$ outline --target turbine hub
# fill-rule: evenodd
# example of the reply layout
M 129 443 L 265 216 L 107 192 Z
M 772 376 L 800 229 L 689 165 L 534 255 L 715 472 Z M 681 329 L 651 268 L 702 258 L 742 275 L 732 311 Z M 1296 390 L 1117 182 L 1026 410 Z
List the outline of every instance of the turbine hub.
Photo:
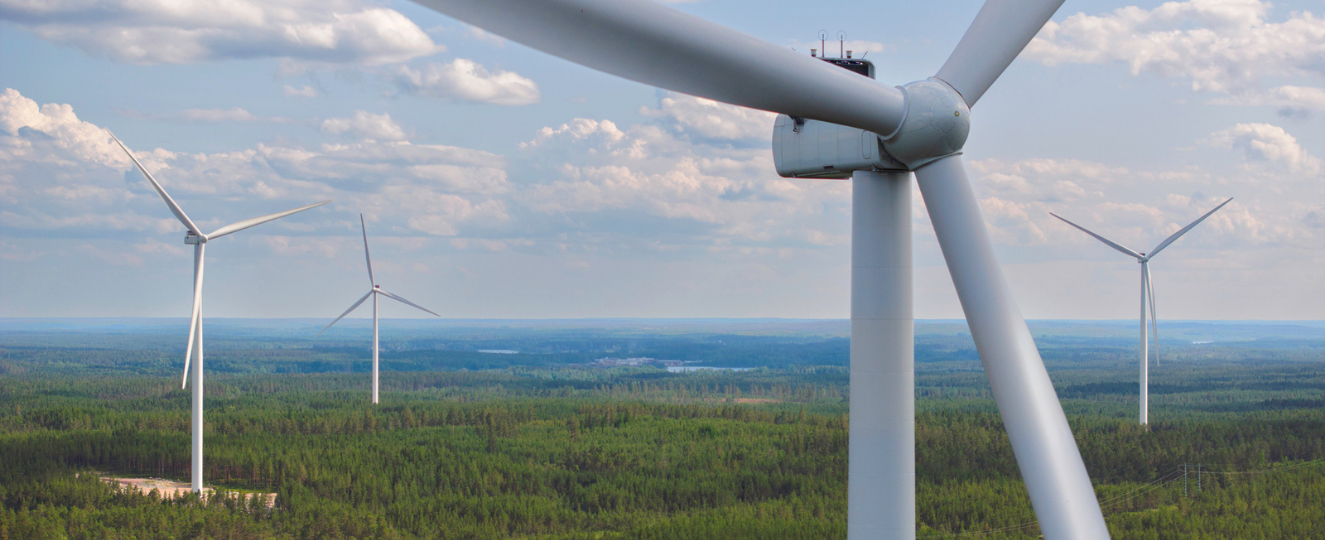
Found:
M 962 96 L 946 83 L 936 78 L 913 82 L 900 87 L 905 96 L 906 110 L 902 124 L 894 134 L 882 142 L 888 154 L 912 170 L 943 157 L 960 152 L 968 136 L 970 112 Z
M 185 244 L 190 245 L 202 244 L 206 242 L 206 238 L 198 235 L 191 231 L 186 231 Z

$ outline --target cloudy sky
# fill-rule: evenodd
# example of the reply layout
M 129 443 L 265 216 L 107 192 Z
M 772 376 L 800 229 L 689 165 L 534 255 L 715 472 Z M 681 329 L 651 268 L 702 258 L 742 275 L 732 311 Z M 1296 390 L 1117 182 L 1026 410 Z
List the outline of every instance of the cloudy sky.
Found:
M 387 289 L 454 318 L 703 317 L 848 317 L 850 183 L 842 181 L 781 179 L 772 170 L 770 115 L 675 94 L 590 71 L 400 0 L 0 0 L 0 316 L 185 317 L 189 309 L 192 257 L 182 242 L 183 229 L 103 130 L 109 127 L 140 157 L 203 230 L 328 198 L 332 204 L 210 243 L 205 312 L 220 317 L 333 317 L 367 290 L 357 214 L 365 215 L 379 281 Z M 1137 316 L 1138 265 L 1048 216 L 1052 210 L 1142 252 L 1228 196 L 1236 200 L 1157 258 L 1153 266 L 1161 318 L 1325 320 L 1325 2 L 1236 0 L 1131 3 L 1070 0 L 976 107 L 966 158 L 1002 261 L 1025 314 L 1032 318 L 1126 319 Z M 847 32 L 847 47 L 875 62 L 881 79 L 894 85 L 930 76 L 942 63 L 980 7 L 979 0 L 924 2 L 852 1 L 704 0 L 672 6 L 804 53 L 821 30 Z M 962 314 L 919 198 L 915 201 L 917 317 L 957 319 Z M 414 316 L 406 307 L 387 306 L 386 317 Z

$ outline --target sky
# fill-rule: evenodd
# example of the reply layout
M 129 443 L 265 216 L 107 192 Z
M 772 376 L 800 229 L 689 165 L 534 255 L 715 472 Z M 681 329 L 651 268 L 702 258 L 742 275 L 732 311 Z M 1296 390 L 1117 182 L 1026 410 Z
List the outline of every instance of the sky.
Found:
M 377 281 L 386 289 L 449 318 L 763 317 L 848 318 L 850 182 L 778 178 L 770 149 L 773 115 L 665 91 L 589 70 L 401 0 L 0 0 L 0 317 L 187 317 L 193 264 L 181 226 L 104 130 L 114 130 L 203 230 L 330 198 L 332 204 L 209 242 L 203 310 L 207 317 L 335 317 L 368 290 L 358 215 L 367 223 Z M 1141 252 L 1229 197 L 1236 199 L 1152 261 L 1159 316 L 1172 319 L 1325 319 L 1325 2 L 1237 0 L 1132 3 L 1068 1 L 974 109 L 964 157 L 1006 274 L 1025 317 L 1039 319 L 1129 319 L 1139 315 L 1139 265 L 1048 215 L 1053 211 Z M 874 62 L 880 80 L 897 85 L 931 76 L 946 58 L 981 5 L 973 0 L 919 2 L 700 0 L 670 6 L 803 53 L 818 45 L 818 33 L 846 33 L 846 47 Z M 916 317 L 961 318 L 961 310 L 918 192 L 914 190 Z M 427 315 L 395 304 L 383 306 L 383 317 Z

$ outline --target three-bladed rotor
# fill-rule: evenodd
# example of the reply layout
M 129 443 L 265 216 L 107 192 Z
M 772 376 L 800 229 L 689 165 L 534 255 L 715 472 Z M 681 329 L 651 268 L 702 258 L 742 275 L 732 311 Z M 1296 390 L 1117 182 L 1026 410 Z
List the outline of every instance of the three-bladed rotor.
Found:
M 1062 4 L 1062 0 L 988 0 L 947 61 L 931 79 L 894 88 L 698 18 L 645 0 L 414 0 L 419 3 L 496 34 L 586 66 L 651 85 L 737 105 L 862 129 L 878 135 L 888 153 L 916 176 L 947 263 L 1046 539 L 1100 539 L 1109 537 L 1095 494 L 1050 380 L 996 260 L 982 217 L 959 155 L 969 133 L 969 108 L 975 104 Z
M 889 86 L 689 14 L 643 0 L 415 0 L 421 4 L 491 32 L 582 65 L 650 85 L 732 104 L 853 127 L 879 134 L 900 161 L 912 169 L 960 151 L 965 142 L 968 107 L 973 106 L 1061 5 L 1063 0 L 989 0 L 934 78 L 898 87 Z
M 1139 253 L 1100 235 L 1058 215 L 1051 212 L 1050 215 L 1082 231 L 1114 249 L 1135 258 L 1140 262 L 1147 262 L 1155 257 L 1160 252 L 1210 216 L 1231 202 L 1234 198 L 1230 198 L 1225 201 L 1184 227 L 1169 236 L 1148 253 Z
M 1137 252 L 1052 212 L 1050 215 L 1085 233 L 1117 251 L 1135 258 L 1142 266 L 1143 302 L 1148 299 L 1149 312 L 1154 339 L 1156 365 L 1160 360 L 1158 344 L 1159 344 L 1154 286 L 1148 263 L 1159 253 L 1213 214 L 1231 202 L 1234 198 L 1230 198 L 1179 230 L 1173 233 L 1162 241 L 1148 253 Z M 1147 357 L 1143 362 L 1149 361 Z
M 195 279 L 190 324 L 190 329 L 182 387 L 187 387 L 189 366 L 192 359 L 195 340 L 200 339 L 202 290 L 205 261 L 205 245 L 208 241 L 303 211 L 329 203 L 330 200 L 320 202 L 273 214 L 244 220 L 223 226 L 208 234 L 204 234 L 175 201 L 171 198 L 163 187 L 146 169 L 134 155 L 114 134 L 107 130 L 107 132 L 129 157 L 140 172 L 144 175 L 167 206 L 175 216 L 187 229 L 185 244 L 195 245 Z
M 370 280 L 370 290 L 344 312 L 325 327 L 317 335 L 319 336 L 336 323 L 352 312 L 375 294 L 381 295 L 439 317 L 440 315 L 419 305 L 407 300 L 400 296 L 386 291 L 376 284 L 371 263 L 371 258 L 366 233 L 366 224 L 361 213 L 361 228 L 363 239 L 368 276 Z M 373 316 L 376 317 L 376 311 Z

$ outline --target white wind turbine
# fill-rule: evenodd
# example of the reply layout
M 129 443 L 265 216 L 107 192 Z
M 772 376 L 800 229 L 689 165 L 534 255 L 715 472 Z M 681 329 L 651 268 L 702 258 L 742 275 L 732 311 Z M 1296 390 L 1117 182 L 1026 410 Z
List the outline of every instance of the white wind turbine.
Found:
M 779 173 L 785 176 L 825 176 L 824 171 L 853 179 L 851 411 L 847 538 L 915 538 L 913 317 L 911 265 L 910 174 L 914 172 L 997 403 L 1044 536 L 1052 540 L 1091 540 L 1109 538 L 1099 504 L 1058 398 L 994 254 L 988 233 L 960 156 L 969 131 L 969 111 L 1062 4 L 1062 0 L 988 0 L 945 63 L 932 78 L 896 88 L 856 73 L 646 0 L 414 0 L 423 5 L 512 40 L 583 65 L 643 83 L 732 104 L 781 113 L 775 128 L 774 155 Z
M 1149 313 L 1155 336 L 1155 361 L 1159 364 L 1157 318 L 1155 314 L 1155 297 L 1148 263 L 1161 251 L 1215 212 L 1234 199 L 1230 198 L 1188 225 L 1168 237 L 1147 254 L 1136 252 L 1053 213 L 1051 215 L 1080 230 L 1118 251 L 1136 258 L 1141 266 L 1140 348 L 1139 405 L 1139 425 L 1148 425 L 1148 363 L 1149 357 L 1148 348 L 1149 342 L 1147 324 L 1147 304 L 1149 304 Z
M 358 307 L 371 296 L 373 297 L 373 353 L 372 376 L 372 396 L 371 401 L 374 405 L 379 403 L 379 338 L 378 305 L 377 295 L 381 295 L 392 299 L 439 317 L 440 315 L 396 295 L 383 290 L 376 284 L 372 270 L 364 220 L 361 213 L 361 226 L 363 233 L 366 263 L 371 287 L 369 291 L 349 308 L 317 334 L 319 336 Z
M 203 234 L 178 205 L 119 139 L 111 133 L 112 138 L 120 146 L 150 183 L 174 215 L 187 228 L 185 244 L 194 245 L 194 286 L 189 338 L 186 354 L 182 387 L 188 387 L 190 361 L 196 356 L 193 362 L 192 416 L 191 431 L 192 435 L 191 490 L 199 494 L 203 487 L 203 404 L 204 396 L 203 373 L 203 335 L 201 311 L 205 245 L 208 241 L 296 213 L 329 203 L 329 200 L 286 211 L 241 221 L 224 226 L 208 234 Z

